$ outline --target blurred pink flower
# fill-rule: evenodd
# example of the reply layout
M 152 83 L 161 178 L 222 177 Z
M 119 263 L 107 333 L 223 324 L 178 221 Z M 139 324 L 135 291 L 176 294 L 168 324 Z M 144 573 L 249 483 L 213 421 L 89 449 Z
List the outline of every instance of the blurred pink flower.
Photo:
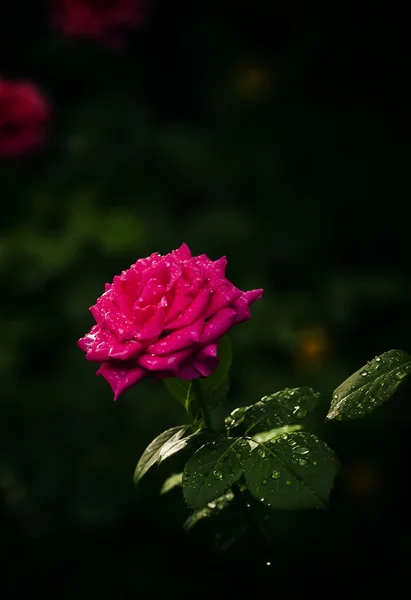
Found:
M 33 82 L 15 81 L 7 80 L 0 77 L 0 156 L 7 157 L 14 157 L 23 155 L 35 149 L 44 142 L 46 125 L 51 115 L 50 105 L 38 87 Z
M 144 14 L 145 0 L 49 0 L 53 11 L 52 19 L 55 27 L 65 35 L 71 37 L 90 38 L 116 44 L 121 43 L 123 36 L 126 31 L 140 26 L 144 21 Z
M 106 291 L 90 309 L 97 324 L 92 327 L 91 331 L 78 341 L 78 345 L 86 354 L 86 359 L 103 363 L 97 373 L 105 378 L 114 390 L 115 400 L 126 390 L 149 375 L 156 379 L 174 376 L 189 380 L 210 375 L 218 366 L 217 348 L 219 339 L 234 325 L 250 318 L 250 305 L 262 296 L 263 289 L 244 292 L 237 288 L 225 277 L 226 259 L 210 260 L 205 254 L 193 257 L 187 245 L 183 244 L 180 248 L 164 256 L 154 253 L 147 258 L 141 259 L 114 279 L 112 284 L 106 284 Z

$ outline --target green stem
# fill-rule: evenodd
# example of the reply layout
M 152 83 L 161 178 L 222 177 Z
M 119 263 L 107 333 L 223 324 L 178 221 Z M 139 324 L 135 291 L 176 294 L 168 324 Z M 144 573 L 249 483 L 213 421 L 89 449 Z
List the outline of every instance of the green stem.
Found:
M 213 426 L 210 412 L 207 406 L 204 394 L 199 380 L 194 380 L 193 385 L 198 402 L 200 408 L 202 413 L 205 424 L 207 429 L 213 430 Z

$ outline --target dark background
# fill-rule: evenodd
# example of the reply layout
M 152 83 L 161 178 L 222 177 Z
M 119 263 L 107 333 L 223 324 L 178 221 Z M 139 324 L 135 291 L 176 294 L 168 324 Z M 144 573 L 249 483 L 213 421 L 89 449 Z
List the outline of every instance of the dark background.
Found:
M 349 589 L 360 580 L 369 587 L 406 576 L 410 558 L 409 474 L 410 388 L 406 381 L 392 401 L 368 418 L 353 424 L 318 425 L 324 438 L 337 450 L 343 466 L 326 513 L 260 514 L 256 506 L 254 517 L 264 519 L 272 542 L 266 545 L 252 533 L 236 543 L 222 543 L 200 527 L 187 536 L 181 528 L 187 514 L 178 490 L 161 497 L 159 487 L 168 470 L 149 475 L 138 492 L 132 486 L 133 469 L 144 447 L 162 430 L 185 421 L 183 411 L 157 383 L 144 382 L 113 403 L 111 390 L 75 344 L 93 323 L 87 309 L 117 272 L 154 251 L 165 253 L 187 241 L 194 254 L 206 253 L 213 259 L 227 255 L 229 278 L 242 289 L 265 287 L 264 298 L 253 307 L 251 320 L 232 331 L 234 358 L 230 403 L 215 412 L 216 423 L 235 407 L 287 386 L 309 385 L 322 392 L 324 414 L 335 386 L 370 358 L 394 347 L 411 352 L 409 179 L 410 121 L 408 25 L 405 4 L 307 6 L 302 1 L 253 1 L 170 2 L 150 0 L 145 27 L 129 36 L 123 52 L 114 52 L 97 43 L 67 39 L 52 30 L 46 3 L 4 2 L 0 9 L 0 75 L 37 81 L 54 105 L 48 145 L 34 157 L 0 162 L 0 263 L 1 291 L 0 338 L 0 548 L 0 598 L 33 593 L 62 598 L 140 598 L 179 594 L 185 597 L 217 597 L 234 593 L 260 594 L 318 588 L 333 579 Z

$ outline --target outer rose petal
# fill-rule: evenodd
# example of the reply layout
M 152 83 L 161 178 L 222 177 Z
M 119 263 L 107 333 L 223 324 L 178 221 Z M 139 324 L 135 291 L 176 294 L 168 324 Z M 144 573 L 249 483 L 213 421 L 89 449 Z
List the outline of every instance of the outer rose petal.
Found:
M 94 326 L 88 335 L 78 341 L 79 347 L 86 352 L 86 359 L 95 362 L 105 361 L 110 359 L 127 360 L 137 355 L 143 349 L 143 345 L 134 340 L 122 343 L 109 331 L 98 326 Z
M 192 254 L 187 244 L 183 243 L 177 250 L 172 251 L 172 255 L 173 255 L 177 258 L 182 261 L 188 260 L 192 258 Z
M 138 365 L 150 371 L 166 371 L 174 374 L 179 370 L 180 366 L 192 353 L 192 349 L 188 349 L 169 355 L 163 355 L 161 356 L 149 354 L 142 354 L 137 360 Z
M 125 367 L 124 363 L 108 362 L 104 362 L 97 372 L 97 375 L 102 375 L 110 385 L 114 393 L 114 400 L 117 400 L 119 396 L 129 388 L 139 382 L 147 376 L 147 371 L 139 367 Z
M 201 337 L 201 343 L 209 344 L 221 338 L 233 325 L 237 317 L 237 312 L 230 308 L 223 308 L 212 317 L 209 320 L 205 325 Z
M 249 306 L 261 297 L 263 293 L 263 289 L 257 289 L 245 292 L 244 292 L 240 298 L 234 302 L 233 307 L 237 313 L 237 317 L 234 324 L 237 324 L 241 322 L 250 318 L 250 313 Z
M 187 327 L 175 331 L 158 341 L 148 347 L 147 350 L 149 353 L 162 355 L 165 354 L 171 354 L 189 347 L 199 342 L 203 328 L 203 321 L 201 318 L 200 320 Z

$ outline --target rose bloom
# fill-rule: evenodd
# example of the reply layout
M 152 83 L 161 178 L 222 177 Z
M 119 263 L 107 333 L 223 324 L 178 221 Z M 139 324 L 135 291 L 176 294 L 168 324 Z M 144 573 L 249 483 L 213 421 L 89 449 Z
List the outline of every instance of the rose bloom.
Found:
M 49 119 L 51 111 L 49 104 L 39 89 L 34 83 L 21 81 L 12 81 L 0 78 L 0 156 L 11 157 L 22 155 L 40 146 L 44 141 L 46 124 Z
M 50 0 L 53 11 L 52 19 L 56 27 L 65 35 L 71 37 L 77 37 L 119 42 L 125 32 L 142 24 L 144 20 L 143 8 L 146 0 Z
M 183 244 L 180 248 L 164 256 L 154 253 L 147 258 L 141 259 L 114 279 L 112 284 L 106 284 L 106 290 L 90 310 L 97 324 L 77 343 L 90 361 L 103 362 L 96 374 L 104 376 L 112 388 L 116 399 L 128 388 L 150 375 L 157 379 L 174 376 L 188 380 L 210 376 L 218 366 L 217 348 L 219 339 L 234 325 L 250 318 L 250 305 L 262 296 L 263 290 L 259 289 L 243 292 L 225 278 L 226 258 L 211 261 L 205 254 L 193 257 L 187 245 Z

